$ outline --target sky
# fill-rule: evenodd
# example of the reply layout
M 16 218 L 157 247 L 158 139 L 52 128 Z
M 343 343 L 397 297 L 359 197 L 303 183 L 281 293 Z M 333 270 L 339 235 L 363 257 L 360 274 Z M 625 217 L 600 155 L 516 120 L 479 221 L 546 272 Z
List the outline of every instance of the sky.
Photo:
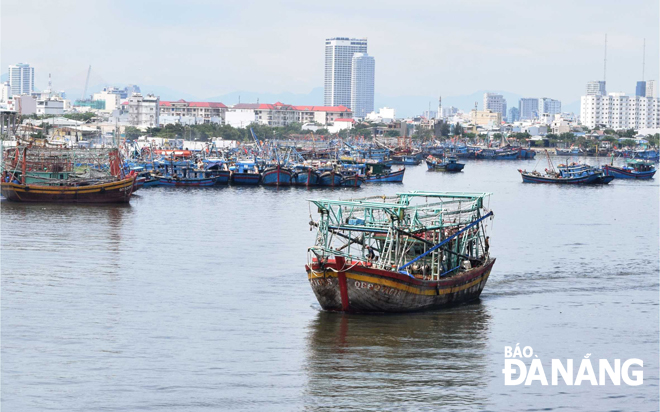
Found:
M 634 93 L 635 82 L 642 79 L 642 44 L 646 38 L 646 79 L 659 79 L 659 2 L 655 0 L 562 0 L 548 1 L 520 0 L 350 1 L 336 0 L 331 2 L 305 1 L 111 0 L 1 0 L 0 73 L 6 73 L 8 65 L 24 61 L 34 67 L 36 88 L 45 90 L 50 72 L 55 90 L 82 89 L 89 64 L 93 67 L 91 84 L 134 84 L 166 88 L 201 99 L 243 91 L 270 94 L 286 93 L 306 94 L 323 85 L 324 65 L 324 39 L 331 37 L 367 37 L 369 54 L 376 58 L 376 93 L 381 101 L 392 100 L 390 106 L 407 96 L 460 96 L 483 90 L 503 91 L 529 97 L 552 97 L 566 103 L 578 101 L 587 81 L 603 79 L 604 38 L 607 33 L 607 90 Z

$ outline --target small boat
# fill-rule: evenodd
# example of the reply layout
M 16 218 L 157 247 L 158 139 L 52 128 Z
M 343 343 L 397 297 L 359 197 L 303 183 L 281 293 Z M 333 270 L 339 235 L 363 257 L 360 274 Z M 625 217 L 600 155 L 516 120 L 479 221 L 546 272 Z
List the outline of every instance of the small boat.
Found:
M 418 156 L 414 155 L 394 155 L 391 159 L 393 165 L 417 165 L 421 164 L 421 160 Z
M 188 187 L 206 187 L 215 185 L 217 178 L 213 176 L 208 176 L 206 170 L 197 170 L 182 168 L 180 174 L 165 176 L 158 176 L 159 184 L 165 186 Z
M 380 164 L 375 164 L 373 165 L 367 165 L 367 173 L 365 177 L 367 183 L 402 183 L 404 175 L 406 169 L 404 167 L 399 170 L 395 171 L 391 171 L 391 167 Z
M 458 172 L 462 171 L 465 165 L 462 163 L 458 163 L 457 158 L 453 156 L 447 156 L 444 161 L 433 156 L 429 156 L 426 160 L 428 170 L 433 171 L 437 171 Z
M 231 172 L 231 183 L 239 185 L 258 185 L 261 180 L 261 175 L 255 162 L 243 161 L 237 163 L 230 168 Z
M 293 171 L 278 164 L 267 168 L 262 172 L 262 177 L 261 181 L 263 185 L 276 186 L 288 186 L 292 184 L 292 179 Z
M 559 165 L 556 171 L 548 152 L 546 150 L 546 155 L 549 168 L 546 168 L 543 174 L 537 171 L 528 172 L 525 170 L 518 169 L 524 183 L 541 183 L 564 184 L 608 184 L 612 179 L 604 175 L 604 172 L 591 166 L 584 164 L 573 163 L 569 165 Z
M 360 187 L 365 182 L 365 178 L 354 172 L 342 172 L 342 178 L 339 185 L 346 187 Z
M 294 173 L 292 177 L 292 181 L 294 185 L 299 186 L 317 186 L 320 181 L 320 174 L 313 167 L 304 165 L 298 165 L 294 167 Z
M 319 178 L 319 185 L 322 186 L 336 187 L 341 185 L 342 177 L 343 177 L 341 173 L 337 171 L 333 168 L 332 170 L 326 171 L 322 173 Z
M 207 172 L 207 176 L 211 176 L 216 178 L 216 185 L 226 185 L 230 180 L 231 176 L 231 172 L 227 166 L 226 162 L 223 160 L 206 160 L 203 162 L 203 166 Z
M 578 156 L 582 154 L 583 154 L 583 150 L 578 147 L 572 147 L 567 149 L 563 149 L 559 148 L 555 149 L 557 155 L 566 156 L 564 155 L 571 156 Z
M 475 157 L 478 159 L 497 160 L 514 160 L 519 158 L 519 154 L 517 150 L 503 149 L 498 150 L 494 149 L 483 149 L 475 153 Z
M 605 175 L 615 178 L 626 179 L 652 179 L 656 171 L 654 163 L 650 161 L 631 159 L 626 161 L 626 166 L 618 167 L 611 165 L 604 165 L 603 168 Z
M 408 312 L 443 308 L 477 299 L 484 288 L 495 261 L 489 254 L 489 239 L 485 234 L 485 226 L 481 222 L 493 216 L 493 212 L 484 210 L 486 193 L 432 192 L 409 192 L 392 197 L 378 196 L 347 201 L 327 200 L 311 200 L 320 214 L 319 221 L 310 221 L 311 228 L 317 228 L 316 244 L 308 250 L 308 263 L 305 267 L 310 285 L 322 309 L 329 311 L 354 312 Z

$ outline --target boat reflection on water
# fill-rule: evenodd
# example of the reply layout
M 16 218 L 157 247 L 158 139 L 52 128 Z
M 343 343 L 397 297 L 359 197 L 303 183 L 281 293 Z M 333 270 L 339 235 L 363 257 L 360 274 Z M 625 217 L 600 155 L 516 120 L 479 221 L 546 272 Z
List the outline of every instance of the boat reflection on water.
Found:
M 489 374 L 486 356 L 490 318 L 486 305 L 476 302 L 443 310 L 411 314 L 379 315 L 362 315 L 319 312 L 309 327 L 305 366 L 307 381 L 304 397 L 307 410 L 324 409 L 330 405 L 339 410 L 352 408 L 386 410 L 395 409 L 420 410 L 432 405 L 438 410 L 465 407 L 477 410 L 488 402 L 483 388 L 485 376 Z

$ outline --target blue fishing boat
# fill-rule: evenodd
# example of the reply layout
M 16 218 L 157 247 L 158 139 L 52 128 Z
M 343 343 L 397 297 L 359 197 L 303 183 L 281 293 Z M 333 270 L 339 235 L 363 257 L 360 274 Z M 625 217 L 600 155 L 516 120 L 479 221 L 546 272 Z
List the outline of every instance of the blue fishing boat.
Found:
M 263 185 L 276 186 L 288 186 L 292 184 L 292 180 L 293 172 L 290 168 L 286 168 L 279 164 L 268 167 L 262 172 L 262 179 L 261 181 Z
M 159 184 L 165 186 L 188 187 L 202 187 L 213 186 L 216 182 L 216 178 L 207 176 L 206 171 L 202 170 L 182 169 L 180 174 L 165 176 L 158 176 Z
M 603 170 L 606 175 L 614 178 L 627 179 L 652 179 L 656 171 L 654 162 L 636 159 L 631 159 L 626 162 L 626 165 L 622 167 L 618 167 L 611 165 L 604 165 Z
M 392 156 L 391 160 L 393 165 L 418 165 L 421 163 L 421 159 L 418 156 L 414 155 L 394 155 L 396 156 Z
M 337 171 L 333 168 L 334 169 L 321 173 L 319 180 L 319 185 L 322 186 L 336 187 L 341 185 L 342 177 L 343 177 L 341 173 Z
M 243 185 L 258 185 L 261 180 L 261 175 L 255 162 L 249 161 L 238 161 L 234 166 L 230 167 L 231 174 L 231 178 L 230 180 L 232 184 Z
M 365 180 L 365 178 L 361 176 L 357 173 L 353 171 L 343 173 L 341 178 L 340 185 L 346 187 L 360 187 Z
M 311 166 L 302 165 L 298 165 L 294 167 L 294 172 L 292 177 L 292 181 L 294 185 L 301 186 L 316 186 L 320 184 L 320 173 Z
M 204 161 L 204 167 L 208 176 L 216 177 L 216 185 L 227 185 L 231 177 L 231 172 L 228 167 L 224 160 L 213 160 L 209 159 Z
M 595 175 L 598 177 L 592 183 L 599 184 L 608 184 L 615 178 L 611 176 L 606 176 L 603 171 L 592 166 L 585 164 L 573 163 L 569 165 L 560 164 L 557 169 L 561 177 L 582 177 L 591 175 Z
M 648 160 L 657 162 L 660 158 L 660 153 L 658 150 L 648 149 L 646 150 L 635 151 L 633 156 L 636 159 Z
M 483 149 L 475 153 L 475 157 L 478 159 L 499 160 L 513 160 L 518 159 L 519 155 L 517 151 L 508 149 L 503 150 L 489 149 Z
M 461 172 L 466 164 L 458 163 L 456 156 L 450 156 L 446 157 L 444 161 L 433 156 L 429 156 L 426 160 L 428 170 L 433 171 Z
M 392 171 L 390 166 L 379 163 L 377 164 L 367 165 L 367 172 L 365 178 L 367 183 L 402 183 L 404 175 L 406 169 L 404 167 L 396 171 Z

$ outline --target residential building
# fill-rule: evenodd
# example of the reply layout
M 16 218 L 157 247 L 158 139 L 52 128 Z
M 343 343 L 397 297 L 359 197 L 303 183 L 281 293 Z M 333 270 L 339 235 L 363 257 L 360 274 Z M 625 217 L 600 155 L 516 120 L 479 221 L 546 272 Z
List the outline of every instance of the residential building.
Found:
M 538 99 L 538 108 L 537 115 L 539 116 L 542 114 L 548 114 L 552 117 L 556 114 L 561 114 L 561 101 L 543 97 Z
M 20 63 L 18 64 L 9 66 L 9 74 L 10 95 L 21 95 L 25 94 L 30 95 L 34 90 L 34 68 L 30 67 L 29 64 Z
M 650 80 L 646 81 L 646 88 L 645 97 L 658 97 L 658 93 L 657 84 L 656 80 Z
M 496 112 L 489 110 L 480 111 L 472 110 L 470 113 L 471 123 L 478 126 L 488 126 L 492 127 L 496 126 L 499 127 L 502 121 L 502 116 L 500 112 Z
M 0 102 L 7 102 L 10 98 L 12 96 L 11 92 L 11 88 L 9 82 L 7 81 L 0 84 Z
M 606 89 L 606 82 L 604 81 L 591 81 L 587 83 L 586 91 L 586 95 L 601 95 L 603 96 L 607 94 Z
M 483 110 L 486 111 L 488 110 L 502 114 L 501 115 L 502 119 L 506 119 L 507 115 L 507 103 L 503 96 L 504 95 L 493 93 L 485 93 L 483 99 Z
M 367 53 L 367 39 L 353 39 L 344 37 L 326 38 L 325 45 L 325 70 L 324 93 L 324 106 L 341 106 L 350 107 L 351 103 L 351 88 L 353 56 L 357 53 Z
M 332 125 L 335 121 L 343 122 L 352 120 L 353 116 L 352 110 L 344 106 L 293 106 L 278 102 L 274 104 L 263 104 L 240 103 L 226 109 L 225 117 L 225 124 L 240 128 L 246 127 L 253 123 L 261 124 L 276 127 L 280 127 L 295 123 L 307 124 L 314 123 L 324 126 Z
M 384 107 L 380 108 L 378 112 L 372 112 L 366 115 L 366 119 L 370 121 L 381 123 L 390 123 L 394 121 L 396 117 L 396 110 L 393 108 Z
M 116 88 L 109 88 L 105 87 L 100 93 L 95 93 L 91 96 L 93 101 L 104 101 L 104 108 L 101 110 L 108 112 L 112 112 L 120 107 L 121 101 L 121 91 Z
M 143 127 L 157 127 L 159 124 L 159 97 L 149 94 L 145 96 L 139 93 L 135 93 L 128 99 L 129 113 L 129 122 L 132 126 Z
M 338 120 L 341 121 L 345 121 L 345 119 L 352 119 L 354 114 L 350 109 L 344 106 L 294 106 L 294 108 L 297 112 L 297 122 L 302 123 L 310 123 L 315 122 L 325 126 Z
M 422 112 L 422 117 L 426 118 L 427 119 L 436 119 L 437 117 L 437 111 L 431 111 L 427 110 Z
M 453 106 L 446 107 L 442 106 L 444 107 L 441 107 L 441 117 L 443 118 L 447 118 L 452 117 L 457 114 L 459 110 L 458 108 Z
M 64 114 L 65 104 L 64 100 L 60 99 L 40 99 L 36 101 L 36 115 L 60 115 Z
M 260 104 L 250 104 L 240 103 L 228 108 L 225 114 L 224 124 L 237 128 L 244 128 L 254 123 L 257 123 L 255 111 L 259 109 Z
M 644 81 L 638 81 L 636 85 L 636 90 L 635 95 L 639 97 L 646 97 L 646 82 Z
M 649 128 L 654 129 L 660 127 L 660 98 L 633 96 L 628 96 L 622 93 L 611 93 L 607 96 L 593 95 L 581 96 L 581 124 L 592 128 L 598 125 L 616 130 L 632 128 L 636 130 L 644 128 Z
M 227 110 L 227 106 L 219 102 L 189 102 L 182 99 L 174 102 L 170 101 L 160 101 L 160 116 L 167 116 L 172 118 L 166 123 L 176 123 L 176 118 L 178 118 L 183 122 L 189 123 L 186 118 L 193 118 L 196 120 L 191 123 L 218 123 L 223 124 L 225 120 L 225 114 Z
M 519 101 L 519 108 L 520 120 L 531 120 L 539 116 L 538 115 L 539 99 L 535 98 L 521 98 Z
M 353 115 L 363 119 L 366 115 L 374 110 L 374 91 L 375 69 L 375 62 L 374 58 L 366 53 L 354 53 L 352 61 L 351 88 L 351 97 L 350 108 L 352 109 Z
M 519 121 L 520 119 L 520 112 L 518 108 L 517 107 L 513 107 L 508 110 L 507 120 L 509 123 L 513 123 Z

